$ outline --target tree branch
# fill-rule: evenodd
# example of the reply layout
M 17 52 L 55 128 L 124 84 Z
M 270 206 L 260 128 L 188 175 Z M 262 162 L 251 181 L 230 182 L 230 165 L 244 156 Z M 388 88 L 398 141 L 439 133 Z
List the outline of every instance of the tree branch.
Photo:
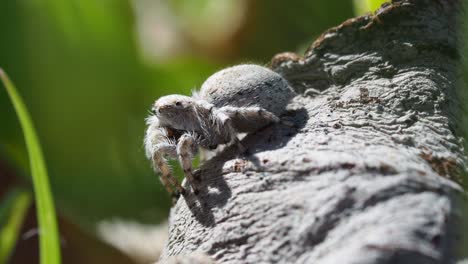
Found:
M 289 105 L 283 123 L 266 128 L 243 139 L 243 145 L 249 149 L 239 156 L 231 146 L 204 164 L 198 172 L 202 179 L 202 192 L 197 196 L 190 195 L 180 200 L 171 211 L 169 240 L 161 258 L 167 261 L 169 256 L 188 254 L 195 251 L 204 253 L 219 263 L 449 263 L 454 262 L 460 206 L 457 202 L 462 188 L 455 182 L 466 162 L 461 141 L 459 113 L 460 105 L 456 87 L 460 84 L 456 24 L 457 1 L 437 0 L 406 0 L 384 5 L 375 14 L 351 19 L 324 33 L 302 57 L 291 53 L 279 54 L 272 59 L 271 67 L 289 81 L 298 94 Z

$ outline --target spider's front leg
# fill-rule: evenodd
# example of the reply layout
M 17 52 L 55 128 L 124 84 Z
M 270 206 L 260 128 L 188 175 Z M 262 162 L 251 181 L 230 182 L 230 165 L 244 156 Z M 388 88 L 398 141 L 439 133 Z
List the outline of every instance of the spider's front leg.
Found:
M 164 156 L 167 155 L 171 157 L 176 157 L 177 155 L 176 145 L 169 143 L 161 143 L 155 146 L 156 150 L 152 157 L 153 167 L 161 172 L 160 177 L 161 182 L 170 195 L 175 198 L 178 198 L 179 195 L 185 193 L 185 189 L 181 186 L 177 179 L 172 174 L 171 170 Z M 175 192 L 172 188 L 172 185 L 176 189 Z
M 155 172 L 160 172 L 159 179 L 160 177 L 161 182 L 170 195 L 175 198 L 184 193 L 185 191 L 177 180 L 173 175 L 165 157 L 166 156 L 173 158 L 177 158 L 177 151 L 176 146 L 177 138 L 173 135 L 172 131 L 164 127 L 159 126 L 159 120 L 153 116 L 147 119 L 148 127 L 145 137 L 144 142 L 147 157 L 151 160 Z
M 199 190 L 195 184 L 195 180 L 194 176 L 192 172 L 192 161 L 194 157 L 198 151 L 198 143 L 196 139 L 192 134 L 187 133 L 182 135 L 179 139 L 177 146 L 177 154 L 185 175 L 191 186 L 193 190 L 194 194 L 198 194 Z

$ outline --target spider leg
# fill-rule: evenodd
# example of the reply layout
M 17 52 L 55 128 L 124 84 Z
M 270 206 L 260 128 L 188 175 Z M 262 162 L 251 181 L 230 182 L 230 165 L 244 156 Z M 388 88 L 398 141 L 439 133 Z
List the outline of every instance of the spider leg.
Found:
M 249 132 L 254 131 L 258 129 L 271 123 L 276 123 L 281 120 L 274 114 L 260 107 L 238 107 L 226 106 L 219 109 L 220 112 L 231 120 L 233 126 L 239 130 L 243 132 Z
M 176 158 L 177 156 L 177 135 L 174 135 L 174 131 L 166 127 L 161 127 L 157 116 L 150 116 L 146 121 L 148 125 L 148 129 L 146 131 L 144 141 L 146 156 L 151 160 L 154 171 L 159 174 L 160 180 L 164 187 L 173 198 L 178 198 L 179 194 L 184 194 L 185 190 L 173 175 L 165 157 Z
M 193 190 L 194 194 L 198 194 L 199 190 L 195 184 L 195 179 L 192 172 L 192 160 L 194 156 L 198 151 L 198 143 L 196 139 L 193 135 L 187 133 L 182 135 L 179 140 L 177 147 L 177 154 L 185 175 L 187 179 Z
M 226 106 L 219 109 L 217 115 L 218 120 L 225 126 L 225 134 L 227 134 L 230 139 L 229 145 L 237 145 L 237 146 L 241 152 L 245 151 L 245 148 L 240 142 L 236 135 L 239 132 L 245 132 L 249 133 L 254 132 L 261 128 L 266 126 L 271 123 L 276 123 L 281 120 L 274 114 L 262 108 L 258 107 L 238 107 Z
M 184 194 L 185 190 L 180 184 L 177 180 L 172 173 L 170 168 L 164 156 L 165 154 L 172 157 L 176 157 L 176 146 L 173 144 L 165 143 L 161 143 L 156 146 L 157 152 L 156 150 L 152 158 L 154 168 L 159 170 L 161 172 L 159 177 L 160 177 L 161 182 L 170 195 L 177 198 L 180 194 Z M 174 187 L 175 191 L 171 188 Z

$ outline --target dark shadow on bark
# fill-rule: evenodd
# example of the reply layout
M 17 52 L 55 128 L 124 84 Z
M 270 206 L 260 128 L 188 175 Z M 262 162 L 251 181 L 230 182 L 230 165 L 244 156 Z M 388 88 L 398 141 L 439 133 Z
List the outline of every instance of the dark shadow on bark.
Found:
M 306 108 L 298 108 L 300 109 L 290 110 L 281 116 L 282 123 L 280 125 L 258 131 L 248 136 L 242 142 L 245 146 L 250 146 L 244 153 L 248 160 L 258 167 L 263 167 L 264 165 L 253 154 L 260 152 L 278 149 L 284 147 L 290 140 L 293 137 L 307 124 L 309 117 Z M 259 142 L 259 138 L 263 139 Z
M 260 160 L 251 158 L 253 153 L 281 148 L 295 135 L 304 127 L 308 119 L 307 111 L 303 108 L 295 110 L 290 110 L 281 116 L 282 123 L 272 126 L 268 126 L 254 133 L 248 135 L 240 142 L 244 146 L 248 146 L 244 153 L 239 153 L 238 146 L 228 146 L 214 157 L 203 164 L 199 169 L 194 172 L 194 177 L 200 179 L 199 189 L 200 191 L 196 196 L 192 193 L 187 194 L 184 198 L 189 208 L 196 219 L 203 225 L 208 227 L 215 225 L 212 209 L 224 206 L 233 193 L 224 179 L 223 166 L 226 161 L 245 156 L 256 165 L 260 167 Z M 260 144 L 261 146 L 257 148 L 255 146 L 261 134 L 264 142 L 265 141 L 269 144 Z

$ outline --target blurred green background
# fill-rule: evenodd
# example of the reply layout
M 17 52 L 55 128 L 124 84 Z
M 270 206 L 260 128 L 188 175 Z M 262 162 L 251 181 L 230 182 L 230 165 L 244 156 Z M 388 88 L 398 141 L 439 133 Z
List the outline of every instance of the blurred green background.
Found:
M 64 249 L 64 263 L 132 263 L 132 261 L 98 240 L 95 233 L 97 224 L 105 220 L 122 219 L 149 224 L 161 223 L 166 217 L 170 206 L 170 200 L 145 158 L 142 142 L 145 128 L 144 120 L 153 101 L 161 95 L 176 93 L 188 94 L 214 72 L 229 65 L 247 62 L 266 64 L 274 54 L 285 51 L 302 52 L 323 31 L 365 11 L 376 8 L 376 2 L 369 6 L 367 1 L 317 0 L 198 0 L 0 0 L 0 66 L 7 71 L 24 98 L 31 113 L 43 147 L 59 217 Z M 28 162 L 22 133 L 12 106 L 5 92 L 0 89 L 0 203 L 8 190 L 16 186 L 30 187 Z M 33 209 L 28 215 L 15 251 L 11 259 L 12 263 L 37 263 L 37 237 L 34 233 L 35 218 Z

